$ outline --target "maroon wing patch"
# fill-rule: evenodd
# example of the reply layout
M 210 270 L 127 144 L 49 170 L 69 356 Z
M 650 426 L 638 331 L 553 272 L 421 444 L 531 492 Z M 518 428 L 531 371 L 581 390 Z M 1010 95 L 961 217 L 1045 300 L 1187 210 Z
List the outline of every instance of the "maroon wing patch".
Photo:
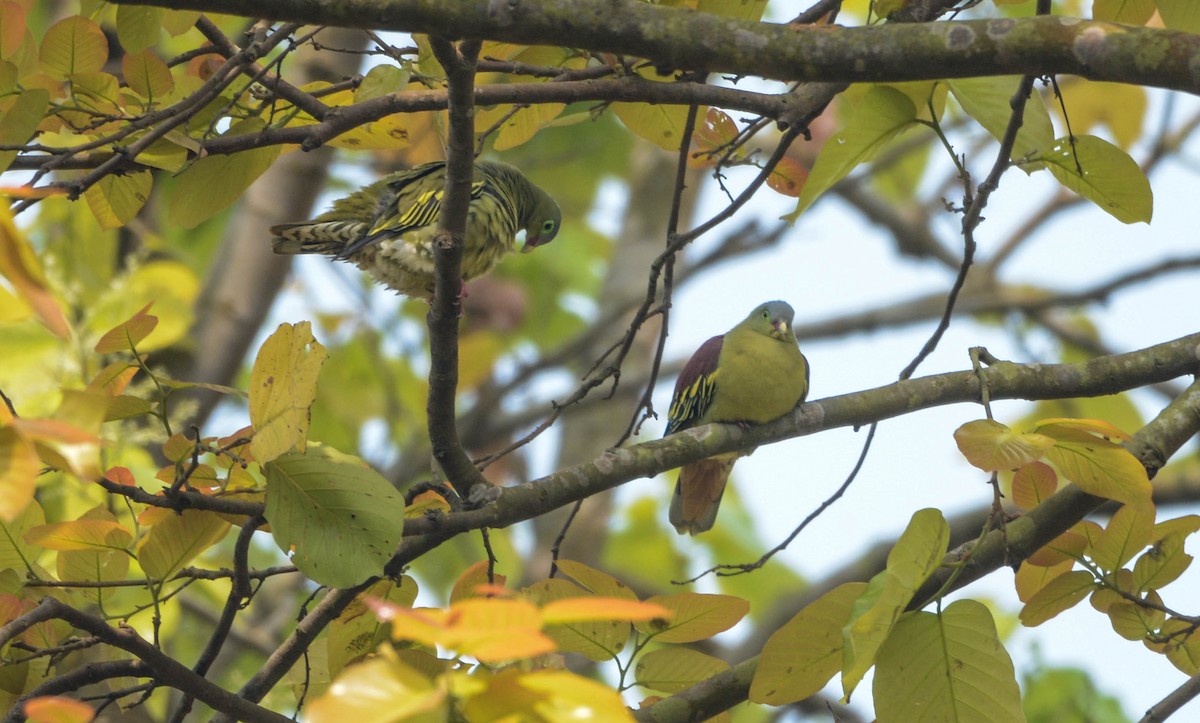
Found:
M 723 334 L 709 339 L 697 349 L 678 377 L 668 414 L 668 422 L 665 433 L 670 434 L 685 430 L 695 425 L 707 410 L 711 403 L 716 389 L 715 373 L 723 343 Z

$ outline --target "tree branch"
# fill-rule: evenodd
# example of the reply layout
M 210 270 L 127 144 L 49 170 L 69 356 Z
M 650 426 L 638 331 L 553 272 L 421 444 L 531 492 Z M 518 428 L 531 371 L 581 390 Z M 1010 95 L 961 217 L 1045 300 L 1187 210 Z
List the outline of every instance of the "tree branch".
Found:
M 649 477 L 716 454 L 745 449 L 838 427 L 859 426 L 920 410 L 949 404 L 979 402 L 981 391 L 979 378 L 969 370 L 911 379 L 870 390 L 804 403 L 788 416 L 764 425 L 743 429 L 736 425 L 714 424 L 691 429 L 663 439 L 611 450 L 600 457 L 519 486 L 503 489 L 494 505 L 438 517 L 405 520 L 405 534 L 453 534 L 482 527 L 503 527 L 531 518 L 641 477 Z M 1077 364 L 1017 364 L 1003 361 L 988 368 L 987 375 L 991 399 L 1049 399 L 1107 395 L 1200 371 L 1200 333 L 1138 351 L 1097 358 Z
M 1128 83 L 1197 93 L 1200 89 L 1190 67 L 1200 60 L 1200 37 L 1184 32 L 1057 17 L 918 23 L 889 23 L 867 27 L 803 27 L 747 21 L 630 0 L 559 0 L 553 3 L 504 3 L 502 14 L 490 0 L 467 0 L 449 5 L 440 0 L 260 0 L 253 7 L 262 16 L 306 23 L 422 33 L 455 38 L 489 39 L 532 45 L 547 43 L 644 58 L 667 68 L 747 75 L 786 81 L 887 82 L 956 77 L 1073 74 L 1091 79 Z M 243 14 L 247 7 L 239 0 L 120 0 L 120 3 Z M 929 10 L 923 7 L 909 13 L 927 20 Z M 1156 48 L 1153 58 L 1145 56 L 1146 47 Z

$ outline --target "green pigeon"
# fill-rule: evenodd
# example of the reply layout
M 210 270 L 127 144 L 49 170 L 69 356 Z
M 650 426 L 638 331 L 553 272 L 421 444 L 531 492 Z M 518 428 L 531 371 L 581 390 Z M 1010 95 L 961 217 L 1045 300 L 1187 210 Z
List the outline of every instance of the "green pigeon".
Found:
M 445 181 L 445 162 L 438 160 L 387 176 L 334 203 L 332 209 L 307 222 L 282 224 L 271 228 L 275 254 L 322 254 L 353 262 L 379 282 L 401 293 L 412 297 L 433 296 L 434 261 L 432 243 L 440 213 Z M 461 267 L 464 282 L 488 272 L 501 257 L 515 248 L 517 231 L 527 231 L 522 253 L 551 242 L 559 230 L 562 212 L 556 202 L 517 169 L 500 162 L 478 161 L 475 165 Z
M 785 301 L 770 301 L 760 305 L 729 332 L 709 339 L 695 352 L 678 377 L 668 414 L 667 435 L 710 423 L 763 424 L 785 415 L 803 401 L 809 389 L 809 368 L 792 330 L 794 311 Z M 696 535 L 712 528 L 733 465 L 737 458 L 754 452 L 750 450 L 717 455 L 684 466 L 680 471 L 670 507 L 669 518 L 678 533 Z

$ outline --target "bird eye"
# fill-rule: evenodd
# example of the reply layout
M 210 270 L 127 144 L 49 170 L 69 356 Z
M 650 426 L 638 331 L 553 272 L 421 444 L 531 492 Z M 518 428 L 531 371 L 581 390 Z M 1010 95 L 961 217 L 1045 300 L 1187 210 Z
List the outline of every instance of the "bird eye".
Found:
M 766 310 L 765 309 L 762 313 L 762 317 L 765 318 L 769 318 L 769 312 Z
M 542 226 L 542 233 L 549 233 L 555 230 L 555 222 L 552 220 L 546 220 Z

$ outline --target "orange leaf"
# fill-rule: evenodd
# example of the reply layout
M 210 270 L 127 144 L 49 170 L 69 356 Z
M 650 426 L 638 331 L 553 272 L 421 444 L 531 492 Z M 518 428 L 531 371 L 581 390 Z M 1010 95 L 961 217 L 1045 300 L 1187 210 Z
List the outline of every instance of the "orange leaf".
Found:
M 1037 430 L 1042 430 L 1046 427 L 1056 427 L 1089 432 L 1111 440 L 1126 441 L 1133 439 L 1130 435 L 1104 420 L 1092 419 L 1053 418 L 1039 421 L 1036 426 Z
M 1057 489 L 1058 481 L 1057 476 L 1052 467 L 1042 462 L 1032 462 L 1017 469 L 1012 482 L 1012 493 L 1013 503 L 1022 509 L 1029 510 L 1041 503 Z
M 0 273 L 8 279 L 16 291 L 37 314 L 45 325 L 56 335 L 65 340 L 70 334 L 69 325 L 60 305 L 48 288 L 35 255 L 24 237 L 18 230 L 6 205 L 0 208 Z
M 90 723 L 94 718 L 96 712 L 88 705 L 80 701 L 58 696 L 44 696 L 30 699 L 24 703 L 24 712 L 27 720 L 33 723 Z
M 798 198 L 808 177 L 808 169 L 803 165 L 790 157 L 784 157 L 778 163 L 768 178 L 766 183 L 769 187 L 782 195 Z
M 450 604 L 454 604 L 467 599 L 477 597 L 481 595 L 479 591 L 480 586 L 491 584 L 503 586 L 506 581 L 506 577 L 502 575 L 495 575 L 492 581 L 488 580 L 487 571 L 488 565 L 487 561 L 480 561 L 467 568 L 455 582 L 450 595 Z
M 95 346 L 95 352 L 101 354 L 113 353 L 123 351 L 134 351 L 136 345 L 152 332 L 158 323 L 158 317 L 146 314 L 154 302 L 150 302 L 132 317 L 104 334 Z

